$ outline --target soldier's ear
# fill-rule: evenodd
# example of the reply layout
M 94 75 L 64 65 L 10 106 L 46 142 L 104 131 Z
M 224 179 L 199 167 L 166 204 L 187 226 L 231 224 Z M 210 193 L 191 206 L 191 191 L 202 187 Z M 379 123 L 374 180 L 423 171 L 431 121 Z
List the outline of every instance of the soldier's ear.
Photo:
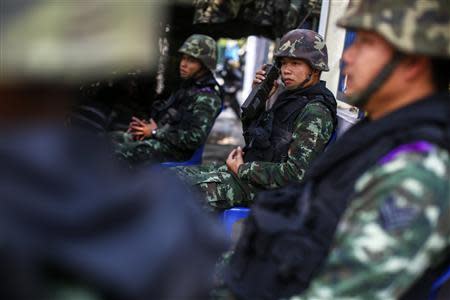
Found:
M 318 69 L 314 70 L 314 71 L 317 75 L 318 78 L 322 77 L 321 76 L 322 71 L 320 70 L 316 70 Z
M 309 74 L 311 74 L 311 78 L 314 79 L 320 79 L 321 71 L 316 69 L 312 69 L 311 73 Z

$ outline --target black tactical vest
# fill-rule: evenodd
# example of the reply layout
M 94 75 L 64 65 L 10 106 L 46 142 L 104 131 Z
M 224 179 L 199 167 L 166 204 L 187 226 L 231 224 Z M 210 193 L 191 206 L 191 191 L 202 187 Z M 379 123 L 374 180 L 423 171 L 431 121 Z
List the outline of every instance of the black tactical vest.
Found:
M 339 220 L 353 195 L 355 182 L 359 177 L 388 153 L 399 146 L 408 143 L 421 140 L 430 142 L 450 150 L 450 101 L 448 93 L 435 95 L 399 110 L 375 122 L 364 120 L 352 128 L 334 144 L 313 164 L 302 185 L 293 185 L 283 189 L 261 193 L 256 198 L 242 236 L 237 245 L 234 255 L 225 275 L 226 285 L 241 299 L 277 299 L 301 293 L 308 285 L 311 279 L 320 268 L 328 253 Z
M 167 99 L 162 101 L 155 101 L 152 107 L 151 117 L 158 123 L 158 127 L 161 127 L 165 125 L 175 126 L 179 126 L 180 129 L 189 129 L 193 115 L 194 97 L 200 93 L 209 93 L 214 94 L 221 98 L 221 91 L 219 86 L 212 74 L 209 72 L 204 76 L 195 80 L 190 79 L 183 81 L 180 88 Z
M 322 81 L 311 87 L 303 89 L 298 89 L 291 91 L 287 90 L 281 93 L 272 107 L 266 111 L 246 128 L 244 128 L 244 136 L 246 143 L 244 161 L 249 162 L 253 161 L 282 162 L 287 161 L 289 147 L 292 141 L 292 135 L 295 128 L 295 121 L 307 104 L 314 102 L 319 102 L 329 109 L 334 121 L 336 127 L 336 102 L 333 95 L 325 88 L 325 82 Z

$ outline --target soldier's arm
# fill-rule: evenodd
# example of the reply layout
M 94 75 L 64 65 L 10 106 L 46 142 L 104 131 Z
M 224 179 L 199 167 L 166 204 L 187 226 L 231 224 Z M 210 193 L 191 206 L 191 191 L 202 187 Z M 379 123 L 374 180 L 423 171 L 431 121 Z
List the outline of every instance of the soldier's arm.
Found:
M 292 136 L 293 140 L 290 146 L 287 161 L 283 163 L 261 162 L 259 161 L 255 162 L 245 163 L 239 167 L 238 177 L 244 181 L 261 188 L 268 189 L 277 188 L 285 185 L 290 182 L 297 182 L 302 180 L 305 173 L 310 164 L 324 149 L 333 132 L 333 121 L 330 111 L 323 105 L 319 103 L 309 103 L 297 118 L 295 122 L 296 126 Z
M 220 112 L 221 106 L 221 99 L 213 93 L 200 93 L 195 97 L 195 101 L 192 118 L 188 124 L 181 124 L 180 126 L 164 128 L 157 131 L 156 138 L 179 148 L 189 149 L 194 150 L 201 146 L 206 140 L 208 134 L 213 125 L 216 115 Z
M 444 248 L 449 245 L 450 160 L 448 152 L 436 150 L 427 154 L 404 154 L 384 165 L 375 167 L 362 176 L 356 185 L 357 192 L 337 229 L 332 250 L 322 269 L 307 291 L 300 296 L 291 298 L 291 300 L 313 299 L 398 299 L 423 273 L 433 263 L 438 263 L 443 257 Z

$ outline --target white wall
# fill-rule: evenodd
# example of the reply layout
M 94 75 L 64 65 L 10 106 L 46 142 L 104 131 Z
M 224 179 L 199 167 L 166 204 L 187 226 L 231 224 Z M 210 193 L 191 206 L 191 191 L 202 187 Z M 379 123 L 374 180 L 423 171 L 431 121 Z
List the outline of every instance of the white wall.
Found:
M 340 71 L 340 60 L 343 52 L 346 30 L 336 27 L 336 22 L 344 13 L 349 1 L 347 0 L 323 0 L 322 5 L 321 17 L 318 30 L 320 34 L 324 35 L 326 41 L 328 52 L 328 62 L 330 70 L 329 72 L 323 72 L 321 79 L 326 81 L 328 87 L 336 97 L 337 93 Z M 338 100 L 338 130 L 338 137 L 342 135 L 345 131 L 358 121 L 358 109 Z
M 330 70 L 331 71 L 322 73 L 321 79 L 327 81 L 327 86 L 336 96 L 337 92 L 340 71 L 339 67 L 345 40 L 345 30 L 337 27 L 336 22 L 344 13 L 349 1 L 347 0 L 322 0 L 325 8 L 328 1 L 329 7 L 328 14 L 321 13 L 321 18 L 319 28 L 321 32 L 325 27 L 325 36 L 328 52 L 328 62 Z
M 238 101 L 242 104 L 242 103 L 250 93 L 252 89 L 252 83 L 256 72 L 267 60 L 268 50 L 271 42 L 268 38 L 253 36 L 249 36 L 247 40 L 246 51 L 246 61 L 244 71 L 244 78 L 243 87 L 240 100 L 238 97 Z

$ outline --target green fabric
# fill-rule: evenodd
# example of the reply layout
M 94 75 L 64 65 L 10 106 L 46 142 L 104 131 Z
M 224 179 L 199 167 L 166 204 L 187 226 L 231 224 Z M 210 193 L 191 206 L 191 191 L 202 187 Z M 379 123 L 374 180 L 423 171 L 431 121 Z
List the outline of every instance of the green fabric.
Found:
M 290 300 L 320 299 L 378 299 L 382 300 L 397 299 L 419 278 L 429 266 L 439 263 L 445 254 L 444 249 L 450 245 L 450 159 L 448 151 L 436 147 L 431 153 L 403 153 L 384 165 L 375 166 L 360 177 L 355 186 L 356 192 L 354 198 L 349 201 L 350 205 L 340 222 L 335 235 L 331 252 L 318 276 L 314 279 L 309 289 L 299 296 L 294 297 Z M 403 218 L 403 222 L 386 225 L 385 213 L 386 207 L 395 207 L 397 214 L 402 211 L 408 212 L 408 218 Z
M 258 162 L 245 163 L 239 168 L 238 177 L 228 170 L 225 164 L 211 164 L 193 167 L 180 167 L 174 168 L 178 175 L 189 184 L 200 189 L 206 200 L 205 207 L 214 210 L 220 210 L 239 205 L 249 205 L 258 191 L 277 188 L 284 186 L 291 182 L 300 182 L 311 163 L 324 149 L 333 132 L 333 120 L 329 111 L 322 103 L 309 103 L 295 120 L 295 129 L 292 136 L 293 140 L 289 149 L 288 161 L 282 163 Z

